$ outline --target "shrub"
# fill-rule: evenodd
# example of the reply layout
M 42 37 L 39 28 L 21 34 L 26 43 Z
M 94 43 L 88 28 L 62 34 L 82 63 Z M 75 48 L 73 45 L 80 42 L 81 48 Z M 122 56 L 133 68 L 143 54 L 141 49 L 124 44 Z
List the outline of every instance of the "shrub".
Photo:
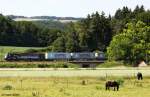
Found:
M 59 92 L 64 92 L 66 90 L 64 88 L 60 88 Z
M 102 90 L 102 87 L 98 86 L 96 86 L 96 90 Z
M 65 64 L 64 63 L 63 68 L 68 68 L 68 66 L 69 65 Z
M 32 94 L 32 96 L 39 96 L 39 92 L 37 91 L 33 91 Z
M 12 90 L 14 88 L 10 85 L 7 85 L 3 87 L 3 90 Z
M 122 86 L 123 86 L 124 80 L 125 79 L 121 79 L 121 78 L 117 80 L 118 83 Z
M 52 68 L 78 68 L 79 66 L 75 64 L 68 63 L 64 62 L 57 62 L 59 63 L 52 64 Z
M 51 66 L 47 64 L 38 64 L 38 68 L 47 68 Z
M 41 64 L 29 63 L 24 62 L 24 63 L 19 62 L 21 63 L 17 64 L 19 63 L 4 63 L 0 64 L 0 68 L 78 68 L 79 66 L 78 65 L 65 62 L 66 63 L 62 62 L 56 62 L 55 64 L 55 62 L 47 64 L 43 64 L 45 63 Z
M 123 62 L 119 61 L 107 61 L 97 66 L 99 68 L 106 68 L 119 66 L 124 66 L 125 64 Z
M 82 84 L 81 82 L 82 85 L 87 85 L 87 81 L 86 80 L 82 80 Z

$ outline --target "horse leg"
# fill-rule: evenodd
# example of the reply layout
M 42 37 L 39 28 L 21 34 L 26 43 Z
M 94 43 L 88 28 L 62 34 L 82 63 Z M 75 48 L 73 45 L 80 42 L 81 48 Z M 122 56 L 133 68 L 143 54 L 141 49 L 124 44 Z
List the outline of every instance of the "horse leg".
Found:
M 140 77 L 138 75 L 138 80 L 140 80 Z
M 114 85 L 114 90 L 115 92 L 116 88 Z
M 108 86 L 109 85 L 105 84 L 105 89 L 108 90 Z
M 119 84 L 117 87 L 117 92 L 119 89 Z
M 141 80 L 143 80 L 143 77 L 141 75 Z

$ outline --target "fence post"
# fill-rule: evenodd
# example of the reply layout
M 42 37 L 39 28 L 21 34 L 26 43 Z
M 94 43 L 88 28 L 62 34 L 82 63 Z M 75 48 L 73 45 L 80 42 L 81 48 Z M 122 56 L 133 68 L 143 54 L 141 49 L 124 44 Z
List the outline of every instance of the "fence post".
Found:
M 108 77 L 107 72 L 105 77 L 106 77 L 105 79 L 107 80 L 107 77 Z

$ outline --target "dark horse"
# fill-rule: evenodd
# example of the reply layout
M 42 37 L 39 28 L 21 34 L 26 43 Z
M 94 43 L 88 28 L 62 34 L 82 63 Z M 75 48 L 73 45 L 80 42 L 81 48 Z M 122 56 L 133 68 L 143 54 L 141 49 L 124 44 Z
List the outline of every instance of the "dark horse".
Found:
M 143 80 L 143 78 L 142 73 L 138 72 L 137 75 L 137 79 L 139 80 Z
M 120 86 L 119 82 L 115 81 L 107 81 L 105 85 L 107 91 L 108 89 L 109 91 L 110 87 L 114 87 L 114 92 L 117 88 L 117 92 L 119 89 L 119 84 Z

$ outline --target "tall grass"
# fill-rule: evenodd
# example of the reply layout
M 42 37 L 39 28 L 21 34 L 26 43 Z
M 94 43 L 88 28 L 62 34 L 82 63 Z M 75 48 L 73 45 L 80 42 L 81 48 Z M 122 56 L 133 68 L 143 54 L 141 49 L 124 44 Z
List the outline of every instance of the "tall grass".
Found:
M 107 68 L 121 66 L 130 66 L 126 64 L 121 61 L 105 61 L 105 62 L 97 66 L 97 68 Z
M 0 68 L 79 68 L 79 65 L 74 64 L 66 62 L 45 62 L 47 61 L 43 62 L 23 62 L 19 61 L 21 62 L 0 62 Z
M 124 82 L 122 86 L 121 85 L 119 91 L 113 91 L 113 89 L 110 89 L 110 91 L 106 91 L 105 88 L 105 83 L 106 81 L 99 79 L 101 78 L 93 77 L 94 78 L 86 77 L 62 77 L 41 78 L 41 77 L 34 78 L 20 77 L 12 78 L 8 77 L 10 78 L 1 78 L 0 81 L 1 86 L 0 89 L 0 95 L 14 95 L 16 94 L 20 96 L 18 97 L 150 97 L 149 91 L 150 89 L 150 79 L 148 78 L 147 78 L 142 81 L 138 81 L 135 79 L 127 80 L 129 79 L 124 79 L 123 78 Z M 14 88 L 12 89 L 8 89 L 6 90 L 2 88 L 7 87 L 8 83 L 10 88 L 11 85 Z M 80 83 L 84 80 L 88 81 L 88 84 L 82 84 Z M 22 81 L 22 82 L 20 81 L 21 79 Z

